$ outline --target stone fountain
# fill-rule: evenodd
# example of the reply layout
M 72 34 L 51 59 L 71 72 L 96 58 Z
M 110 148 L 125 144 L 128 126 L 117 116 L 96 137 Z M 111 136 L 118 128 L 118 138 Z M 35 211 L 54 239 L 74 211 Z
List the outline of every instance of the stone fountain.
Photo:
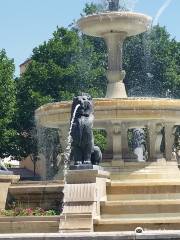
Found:
M 133 230 L 139 226 L 149 229 L 178 229 L 180 221 L 179 215 L 180 211 L 180 175 L 176 159 L 173 158 L 172 149 L 174 141 L 174 133 L 178 125 L 180 125 L 180 100 L 143 98 L 128 98 L 123 81 L 126 72 L 122 69 L 122 49 L 124 40 L 128 37 L 142 33 L 148 30 L 151 25 L 151 17 L 139 13 L 129 12 L 118 12 L 116 6 L 110 5 L 109 9 L 114 10 L 101 13 L 95 14 L 81 18 L 77 23 L 82 32 L 91 36 L 104 38 L 107 45 L 108 53 L 108 64 L 107 77 L 108 81 L 106 97 L 99 99 L 94 99 L 95 117 L 94 124 L 94 128 L 106 130 L 108 143 L 107 152 L 113 156 L 103 161 L 101 165 L 104 169 L 78 170 L 69 170 L 66 179 L 64 200 L 65 204 L 60 225 L 60 232 L 107 231 L 118 231 Z M 45 105 L 36 110 L 36 119 L 39 125 L 46 127 L 55 128 L 59 129 L 59 134 L 65 150 L 72 102 L 60 102 Z M 147 135 L 147 150 L 148 154 L 146 162 L 138 162 L 130 150 L 128 142 L 128 131 L 132 129 L 146 129 Z M 162 149 L 162 141 L 164 141 L 164 148 Z M 110 1 L 111 4 L 116 1 Z
M 92 36 L 104 38 L 107 44 L 108 52 L 108 68 L 107 73 L 108 83 L 107 87 L 106 98 L 94 99 L 95 117 L 94 128 L 101 129 L 105 129 L 107 133 L 107 140 L 108 142 L 107 151 L 113 154 L 113 160 L 123 164 L 127 160 L 131 160 L 132 156 L 129 152 L 127 131 L 130 129 L 139 128 L 147 128 L 148 136 L 148 161 L 153 161 L 164 157 L 167 161 L 171 160 L 173 140 L 173 136 L 176 126 L 180 124 L 180 101 L 171 99 L 133 98 L 128 98 L 123 81 L 126 72 L 122 69 L 122 49 L 123 43 L 126 37 L 139 34 L 148 30 L 151 24 L 151 18 L 143 14 L 128 12 L 113 12 L 100 13 L 81 18 L 77 23 L 79 27 L 84 33 Z M 71 102 L 58 102 L 41 106 L 36 112 L 36 117 L 38 124 L 47 127 L 59 129 L 59 133 L 61 138 L 61 142 L 66 144 L 66 142 L 69 125 Z M 160 147 L 164 130 L 165 146 L 164 152 L 161 152 Z

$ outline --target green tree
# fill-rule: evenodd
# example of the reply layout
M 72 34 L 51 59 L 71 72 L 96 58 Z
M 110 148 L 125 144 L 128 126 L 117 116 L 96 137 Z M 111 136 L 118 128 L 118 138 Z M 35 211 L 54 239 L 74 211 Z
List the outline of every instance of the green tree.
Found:
M 94 97 L 103 96 L 105 91 L 105 81 L 102 85 L 102 79 L 105 75 L 102 58 L 103 54 L 99 51 L 96 52 L 97 44 L 92 44 L 92 39 L 78 33 L 76 29 L 69 30 L 64 28 L 57 28 L 51 39 L 33 50 L 31 61 L 26 71 L 17 81 L 17 102 L 18 110 L 16 114 L 16 127 L 18 134 L 16 141 L 18 146 L 16 156 L 24 157 L 30 154 L 34 156 L 33 152 L 37 153 L 36 148 L 36 140 L 33 141 L 32 133 L 35 126 L 34 115 L 35 110 L 40 106 L 46 103 L 72 99 L 72 97 L 80 92 L 89 92 Z
M 97 12 L 103 9 L 102 5 L 98 5 L 93 3 L 86 3 L 84 9 L 83 10 L 83 14 L 82 12 L 81 16 L 87 15 L 85 16 L 90 15 L 95 13 L 99 13 Z
M 154 26 L 150 32 L 141 34 L 141 35 L 130 38 L 125 42 L 124 51 L 124 67 L 126 71 L 126 76 L 125 80 L 127 91 L 129 96 L 136 96 L 159 97 L 180 97 L 179 93 L 179 89 L 180 79 L 178 58 L 180 49 L 179 48 L 179 43 L 172 39 L 171 39 L 169 34 L 164 27 Z
M 14 65 L 13 60 L 9 59 L 6 54 L 5 50 L 1 50 L 0 53 L 0 157 L 2 158 L 10 155 L 11 151 L 13 151 L 14 147 L 13 141 L 12 140 L 16 134 L 16 132 L 12 127 L 12 122 L 15 110 L 15 105 L 16 101 L 15 96 L 15 83 L 13 78 L 14 72 Z

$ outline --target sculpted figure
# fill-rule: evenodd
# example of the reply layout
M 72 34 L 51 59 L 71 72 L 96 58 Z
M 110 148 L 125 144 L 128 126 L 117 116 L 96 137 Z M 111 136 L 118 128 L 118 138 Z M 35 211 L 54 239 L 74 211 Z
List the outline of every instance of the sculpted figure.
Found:
M 133 128 L 133 149 L 134 153 L 137 157 L 137 161 L 140 162 L 144 162 L 145 160 L 145 135 L 144 130 L 139 128 L 135 128 L 134 130 Z
M 102 154 L 100 148 L 98 146 L 94 146 L 94 151 L 91 155 L 91 161 L 92 165 L 99 165 L 99 164 L 102 160 Z
M 102 157 L 100 149 L 96 146 L 94 146 L 93 128 L 93 121 L 94 117 L 93 112 L 93 105 L 91 96 L 89 94 L 83 93 L 83 94 L 74 98 L 73 101 L 71 112 L 71 121 L 75 110 L 76 110 L 74 120 L 72 124 L 71 135 L 72 139 L 71 148 L 71 152 L 70 156 L 71 160 L 73 160 L 75 165 L 84 164 L 97 164 L 101 161 Z
M 71 157 L 72 159 L 72 156 L 75 164 L 76 165 L 83 163 L 86 164 L 91 163 L 91 155 L 93 151 L 94 147 L 94 141 L 92 128 L 94 115 L 93 114 L 93 105 L 91 96 L 87 94 L 83 94 L 80 96 L 78 96 L 73 99 L 73 101 L 71 113 L 71 119 L 72 117 L 75 109 L 78 104 L 79 106 L 76 112 L 74 120 L 72 126 L 71 135 L 72 139 L 71 150 L 72 148 Z

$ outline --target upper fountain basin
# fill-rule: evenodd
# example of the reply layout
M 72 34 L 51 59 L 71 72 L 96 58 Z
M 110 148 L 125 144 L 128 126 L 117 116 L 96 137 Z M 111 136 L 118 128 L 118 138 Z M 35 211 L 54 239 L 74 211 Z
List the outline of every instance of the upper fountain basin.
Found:
M 131 36 L 139 34 L 146 31 L 150 28 L 152 20 L 152 18 L 146 15 L 140 13 L 128 12 L 104 12 L 106 13 L 95 14 L 86 16 L 77 21 L 77 24 L 81 31 L 86 34 L 92 36 L 98 37 L 102 37 L 108 33 L 112 33 L 125 32 L 127 36 Z

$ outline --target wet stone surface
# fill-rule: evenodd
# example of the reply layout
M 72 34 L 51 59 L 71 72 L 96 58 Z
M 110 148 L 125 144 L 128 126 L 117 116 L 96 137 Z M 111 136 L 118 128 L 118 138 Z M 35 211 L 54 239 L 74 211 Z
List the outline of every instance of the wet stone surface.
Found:
M 81 164 L 77 165 L 71 165 L 69 168 L 69 170 L 85 170 L 89 169 L 98 170 L 103 170 L 101 166 L 89 164 Z

